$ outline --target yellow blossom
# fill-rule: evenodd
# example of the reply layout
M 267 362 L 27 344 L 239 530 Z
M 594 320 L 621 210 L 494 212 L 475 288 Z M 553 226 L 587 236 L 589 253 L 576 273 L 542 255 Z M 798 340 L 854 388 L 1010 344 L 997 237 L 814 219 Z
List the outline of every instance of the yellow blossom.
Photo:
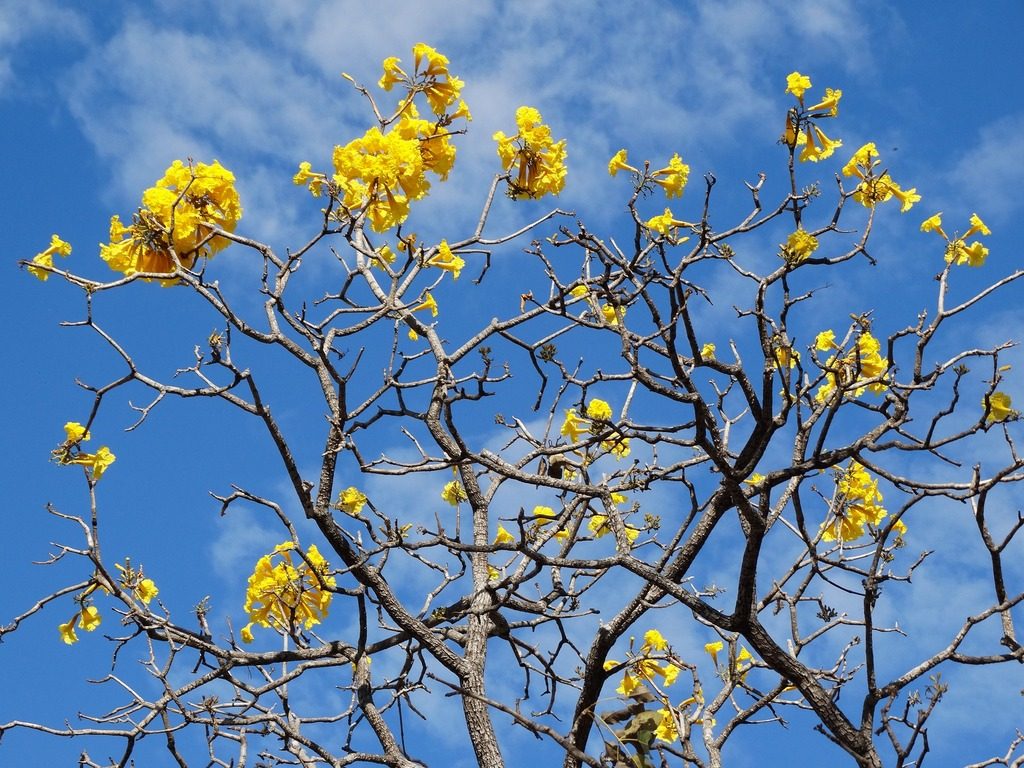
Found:
M 620 319 L 626 314 L 626 308 L 621 306 L 617 307 L 610 304 L 603 304 L 600 308 L 604 321 L 610 326 L 614 327 L 619 325 Z
M 825 113 L 813 115 L 820 116 L 836 117 L 838 110 L 838 104 L 842 96 L 842 90 L 838 89 L 826 88 L 825 97 L 818 103 L 807 108 L 808 112 L 815 113 Z
M 414 307 L 412 311 L 417 311 L 430 310 L 431 316 L 436 317 L 438 314 L 438 306 L 432 294 L 428 291 L 425 296 L 425 300 Z
M 788 236 L 786 243 L 781 246 L 781 255 L 789 264 L 798 264 L 804 261 L 817 249 L 819 244 L 817 239 L 802 228 L 799 228 Z
M 325 174 L 313 172 L 309 162 L 300 162 L 299 170 L 293 177 L 293 184 L 299 186 L 306 185 L 311 193 L 315 197 L 320 197 L 322 193 L 322 188 L 326 178 Z
M 942 228 L 941 211 L 928 218 L 921 224 L 920 229 L 923 232 L 935 232 L 945 239 L 949 239 Z
M 801 74 L 797 70 L 787 75 L 787 87 L 784 93 L 790 93 L 802 101 L 805 91 L 811 87 L 811 81 L 809 77 Z
M 705 643 L 704 649 L 712 658 L 715 665 L 717 666 L 718 662 L 718 653 L 724 649 L 724 644 L 721 640 Z
M 590 426 L 589 422 L 579 416 L 574 408 L 566 410 L 564 420 L 560 430 L 560 434 L 567 437 L 571 443 L 576 443 L 580 441 L 583 434 Z
M 73 444 L 90 440 L 90 435 L 86 430 L 84 426 L 76 422 L 68 422 L 63 426 L 67 436 L 67 442 Z
M 594 535 L 594 539 L 599 539 L 612 532 L 612 528 L 608 525 L 608 517 L 604 515 L 593 515 L 588 523 L 588 528 Z M 632 543 L 638 538 L 641 532 L 640 529 L 626 524 L 625 529 L 627 540 Z
M 640 173 L 637 169 L 627 164 L 627 151 L 621 148 L 610 160 L 608 166 L 608 171 L 610 175 L 614 177 L 619 170 L 627 170 L 636 173 Z
M 652 181 L 663 188 L 667 198 L 680 197 L 687 183 L 690 167 L 682 161 L 680 155 L 677 153 L 672 156 L 667 166 L 656 171 L 652 175 Z
M 668 743 L 673 743 L 679 739 L 678 727 L 676 716 L 672 710 L 663 708 L 658 710 L 657 714 L 660 718 L 659 723 L 655 729 L 654 736 L 659 740 Z
M 666 649 L 668 645 L 668 641 L 663 636 L 656 628 L 645 632 L 643 645 L 641 651 L 648 650 L 661 651 Z
M 458 279 L 461 272 L 465 265 L 465 261 L 460 257 L 454 254 L 446 240 L 442 240 L 438 247 L 438 251 L 425 262 L 429 266 L 433 266 L 452 273 L 454 279 Z
M 57 234 L 53 234 L 51 238 L 51 242 L 48 248 L 34 256 L 31 263 L 27 268 L 29 273 L 41 281 L 46 281 L 50 274 L 48 270 L 42 267 L 53 268 L 53 255 L 58 254 L 64 257 L 70 255 L 72 248 L 70 244 L 62 240 Z
M 838 540 L 851 541 L 864 535 L 866 525 L 877 526 L 888 513 L 881 503 L 883 498 L 878 489 L 878 481 L 871 477 L 867 469 L 854 460 L 847 468 L 839 471 L 836 481 L 836 498 L 833 512 L 835 517 L 822 525 L 822 541 L 829 542 Z
M 64 643 L 70 645 L 77 642 L 78 638 L 75 632 L 75 624 L 78 619 L 78 613 L 67 622 L 58 626 L 60 636 Z
M 468 497 L 465 490 L 462 485 L 458 480 L 452 480 L 445 484 L 441 493 L 441 498 L 452 506 L 458 506 L 459 502 L 467 501 Z
M 878 340 L 867 331 L 862 331 L 856 342 L 856 348 L 841 358 L 831 357 L 825 362 L 826 380 L 815 394 L 816 402 L 828 402 L 836 390 L 841 387 L 844 393 L 858 398 L 866 389 L 874 394 L 881 394 L 886 390 L 887 384 L 879 379 L 888 368 L 888 360 L 880 355 L 881 346 Z M 826 331 L 816 336 L 816 347 L 820 350 L 837 349 L 832 331 Z
M 110 242 L 100 246 L 100 255 L 110 268 L 129 276 L 138 273 L 167 274 L 175 271 L 177 263 L 189 270 L 199 257 L 211 257 L 228 246 L 230 241 L 214 233 L 214 228 L 232 233 L 242 214 L 233 174 L 216 161 L 210 164 L 188 164 L 176 159 L 159 180 L 142 194 L 142 205 L 133 217 L 133 223 L 126 228 L 117 216 L 111 217 Z M 173 277 L 160 281 L 165 285 L 174 283 Z
M 701 358 L 707 360 L 715 359 L 716 347 L 715 343 L 708 342 L 701 347 L 700 354 Z
M 559 194 L 564 186 L 567 171 L 565 163 L 566 152 L 564 139 L 556 142 L 552 139 L 549 126 L 543 124 L 539 111 L 534 108 L 523 106 L 516 111 L 517 134 L 509 137 L 499 130 L 492 136 L 498 145 L 497 150 L 503 169 L 509 173 L 509 196 L 514 199 L 542 197 L 546 194 Z
M 369 499 L 358 488 L 351 486 L 340 492 L 335 506 L 352 516 L 358 516 Z
M 557 520 L 558 515 L 552 508 L 545 506 L 539 505 L 534 507 L 533 514 L 535 521 L 536 531 Z M 555 534 L 555 538 L 560 541 L 566 540 L 569 536 L 569 531 L 560 528 Z
M 497 545 L 502 544 L 510 544 L 516 541 L 515 537 L 506 529 L 502 526 L 500 524 L 493 543 Z
M 327 615 L 332 598 L 336 579 L 328 573 L 328 565 L 315 545 L 310 545 L 304 559 L 296 555 L 294 542 L 288 541 L 277 546 L 272 553 L 259 558 L 252 574 L 249 578 L 244 607 L 250 622 L 242 631 L 242 641 L 251 642 L 253 625 L 273 628 L 280 633 L 289 633 L 301 626 L 308 629 L 321 622 Z
M 986 412 L 986 421 L 994 423 L 1002 422 L 1017 414 L 1012 408 L 1011 397 L 1007 394 L 1001 391 L 996 391 L 982 400 L 982 404 L 983 408 Z
M 671 243 L 678 244 L 688 241 L 689 237 L 679 239 L 677 236 L 679 227 L 690 227 L 691 225 L 684 221 L 676 219 L 670 209 L 666 207 L 661 215 L 655 216 L 647 220 L 645 225 L 650 232 L 660 234 L 668 238 Z
M 834 330 L 829 329 L 818 334 L 815 339 L 815 346 L 818 351 L 827 351 L 838 348 L 836 347 Z
M 102 618 L 97 608 L 91 605 L 83 607 L 78 620 L 78 626 L 83 629 L 89 632 L 93 631 L 101 624 Z
M 970 220 L 970 227 L 961 238 L 965 239 L 975 234 L 979 234 L 983 236 L 987 236 L 991 234 L 990 230 L 978 216 L 976 213 L 972 213 Z
M 587 416 L 592 419 L 596 419 L 608 421 L 612 418 L 612 410 L 609 404 L 605 401 L 595 398 L 587 405 Z
M 800 162 L 810 161 L 815 162 L 830 157 L 838 147 L 842 146 L 842 140 L 833 140 L 826 136 L 822 130 L 816 125 L 808 125 L 806 131 L 798 137 L 798 144 L 804 145 L 804 149 L 799 157 Z

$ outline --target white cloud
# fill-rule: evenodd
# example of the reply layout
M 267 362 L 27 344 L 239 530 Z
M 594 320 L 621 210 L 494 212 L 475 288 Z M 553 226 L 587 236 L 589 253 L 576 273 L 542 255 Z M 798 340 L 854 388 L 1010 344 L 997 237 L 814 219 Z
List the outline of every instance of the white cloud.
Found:
M 952 168 L 945 174 L 947 183 L 952 190 L 970 190 L 969 207 L 978 211 L 986 221 L 1009 223 L 1021 210 L 1020 190 L 1024 187 L 1024 165 L 1011 159 L 1024 157 L 1024 113 L 1016 113 L 998 119 L 982 127 L 976 143 L 967 149 Z

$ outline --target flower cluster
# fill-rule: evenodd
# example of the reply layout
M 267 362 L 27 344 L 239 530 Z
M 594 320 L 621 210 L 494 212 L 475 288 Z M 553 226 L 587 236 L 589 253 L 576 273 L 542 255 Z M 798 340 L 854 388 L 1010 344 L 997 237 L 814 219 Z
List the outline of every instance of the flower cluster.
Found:
M 843 176 L 860 178 L 859 183 L 853 194 L 854 200 L 871 209 L 878 203 L 887 201 L 895 197 L 901 204 L 901 212 L 905 213 L 917 202 L 921 200 L 915 189 L 904 190 L 891 178 L 888 172 L 876 173 L 876 169 L 882 164 L 875 143 L 870 142 L 865 144 L 856 152 L 842 169 Z
M 272 628 L 282 634 L 290 633 L 301 624 L 306 630 L 319 623 L 327 616 L 336 580 L 328 572 L 328 565 L 315 545 L 310 545 L 304 558 L 300 554 L 293 559 L 296 549 L 294 542 L 288 541 L 276 546 L 272 553 L 263 556 L 257 561 L 253 574 L 249 577 L 244 608 L 250 621 L 240 632 L 242 640 L 247 643 L 253 642 L 252 626 L 256 625 Z
M 102 617 L 97 607 L 91 604 L 91 596 L 98 588 L 104 592 L 109 591 L 98 581 L 93 581 L 86 589 L 75 598 L 79 608 L 73 616 L 65 623 L 57 625 L 61 639 L 69 645 L 78 641 L 76 627 L 92 633 L 102 622 Z M 126 559 L 125 566 L 116 562 L 115 566 L 121 574 L 119 583 L 125 593 L 147 605 L 160 592 L 153 580 L 145 577 L 141 567 L 136 569 L 131 566 L 130 559 Z
M 866 531 L 865 526 L 876 526 L 889 514 L 881 503 L 883 498 L 878 489 L 878 481 L 870 476 L 866 468 L 856 461 L 852 461 L 846 469 L 838 470 L 834 508 L 835 519 L 822 525 L 822 540 L 826 542 L 854 540 L 864 535 Z M 901 520 L 897 520 L 893 526 L 899 538 L 906 534 L 907 529 Z
M 982 244 L 980 240 L 976 240 L 967 246 L 966 239 L 974 235 L 987 236 L 991 234 L 990 230 L 975 212 L 971 214 L 969 228 L 961 235 L 950 238 L 942 228 L 942 213 L 938 212 L 921 223 L 921 232 L 934 232 L 940 236 L 946 241 L 945 260 L 947 264 L 963 265 L 965 264 L 974 267 L 983 266 L 990 250 Z
M 793 95 L 798 100 L 798 106 L 790 110 L 787 115 L 786 131 L 782 141 L 793 150 L 798 146 L 804 147 L 798 160 L 816 162 L 832 155 L 836 148 L 842 146 L 842 141 L 830 139 L 817 124 L 817 120 L 835 117 L 838 113 L 838 105 L 843 92 L 838 89 L 826 88 L 825 95 L 819 102 L 809 106 L 805 105 L 804 94 L 812 85 L 809 77 L 796 71 L 787 75 L 787 87 L 785 92 Z
M 382 62 L 383 74 L 377 85 L 383 90 L 390 91 L 396 84 L 407 88 L 410 100 L 415 93 L 423 93 L 435 115 L 442 117 L 446 115 L 449 109 L 458 99 L 465 82 L 448 72 L 449 61 L 447 57 L 424 43 L 416 43 L 413 47 L 414 64 L 413 75 L 408 75 L 399 65 L 400 59 L 396 57 L 388 57 Z M 457 114 L 452 117 L 463 116 L 470 120 L 468 109 L 464 102 L 460 102 L 457 112 L 464 112 L 464 115 Z
M 209 165 L 201 163 L 195 165 L 176 160 L 156 183 L 143 193 L 141 206 L 133 216 L 132 225 L 124 226 L 116 214 L 110 221 L 110 243 L 100 246 L 100 257 L 114 270 L 129 276 L 138 273 L 171 274 L 180 266 L 190 269 L 199 257 L 210 257 L 227 246 L 229 241 L 214 231 L 233 232 L 242 214 L 233 174 L 215 161 Z M 165 280 L 164 285 L 175 281 Z
M 824 365 L 826 380 L 815 394 L 815 400 L 820 403 L 830 401 L 837 390 L 858 397 L 867 389 L 875 394 L 882 394 L 888 386 L 882 378 L 888 367 L 888 361 L 880 355 L 880 342 L 866 330 L 862 330 L 857 339 L 855 349 L 840 357 L 830 356 Z M 815 346 L 817 350 L 824 352 L 841 350 L 831 329 L 817 334 Z
M 575 408 L 567 409 L 560 431 L 562 435 L 567 437 L 571 443 L 579 443 L 586 433 L 595 434 L 604 434 L 600 442 L 600 447 L 620 459 L 630 455 L 630 443 L 629 438 L 623 436 L 616 430 L 609 430 L 609 424 L 612 414 L 611 406 L 606 402 L 595 398 L 587 405 L 586 418 L 579 415 Z
M 533 107 L 523 106 L 516 110 L 517 135 L 507 137 L 503 131 L 494 132 L 493 139 L 498 143 L 497 152 L 504 170 L 510 173 L 508 194 L 513 199 L 529 198 L 536 199 L 548 194 L 558 195 L 564 186 L 567 171 L 565 163 L 566 155 L 565 138 L 556 142 L 552 139 L 550 127 L 543 123 L 540 112 Z
M 31 263 L 28 267 L 29 273 L 41 281 L 46 281 L 50 274 L 49 269 L 53 267 L 53 256 L 58 254 L 64 257 L 70 255 L 72 248 L 70 244 L 62 240 L 57 234 L 53 234 L 51 238 L 51 242 L 48 248 L 34 256 Z
M 64 426 L 66 437 L 65 441 L 52 451 L 53 459 L 60 465 L 77 465 L 84 466 L 90 473 L 93 481 L 98 480 L 115 461 L 116 457 L 107 446 L 103 446 L 93 453 L 82 450 L 81 443 L 91 440 L 91 434 L 78 422 L 67 422 Z
M 326 174 L 313 171 L 310 163 L 302 162 L 292 181 L 297 185 L 305 185 L 314 196 L 320 196 L 325 186 L 338 198 L 341 210 L 333 212 L 337 218 L 347 219 L 365 215 L 374 231 L 384 232 L 404 222 L 409 214 L 410 201 L 424 198 L 430 188 L 426 173 L 433 173 L 442 181 L 446 180 L 455 163 L 456 149 L 451 142 L 452 131 L 448 127 L 458 118 L 471 119 L 468 107 L 458 98 L 464 83 L 448 71 L 448 59 L 429 46 L 419 42 L 413 46 L 414 68 L 410 76 L 399 66 L 399 58 L 389 57 L 383 61 L 384 74 L 378 85 L 388 92 L 396 85 L 403 86 L 407 92 L 399 107 L 396 122 L 387 129 L 372 127 L 362 136 L 334 149 L 332 158 L 333 172 L 329 180 Z M 422 119 L 413 100 L 419 92 L 424 95 L 436 119 Z

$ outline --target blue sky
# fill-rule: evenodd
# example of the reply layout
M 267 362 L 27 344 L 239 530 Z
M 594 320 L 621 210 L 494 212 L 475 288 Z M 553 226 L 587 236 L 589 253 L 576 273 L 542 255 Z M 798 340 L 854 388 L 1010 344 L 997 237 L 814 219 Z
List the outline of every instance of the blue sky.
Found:
M 0 8 L 0 132 L 8 181 L 3 190 L 3 304 L 8 331 L 9 373 L 3 377 L 6 509 L 0 534 L 9 545 L 0 600 L 0 624 L 48 591 L 88 575 L 70 564 L 40 569 L 55 540 L 74 544 L 75 530 L 43 513 L 47 501 L 68 512 L 83 510 L 84 488 L 72 472 L 46 462 L 66 420 L 85 420 L 91 400 L 74 382 L 106 383 L 120 371 L 108 350 L 82 330 L 57 325 L 83 316 L 82 297 L 55 279 L 40 284 L 15 265 L 46 247 L 54 231 L 73 244 L 73 269 L 101 280 L 111 274 L 96 255 L 113 212 L 127 218 L 142 192 L 175 158 L 217 159 L 235 172 L 246 213 L 239 230 L 283 249 L 300 245 L 316 226 L 316 205 L 289 181 L 300 160 L 326 166 L 332 147 L 362 133 L 368 125 L 365 104 L 339 75 L 343 70 L 367 85 L 376 81 L 385 55 L 408 57 L 412 43 L 424 40 L 449 56 L 474 116 L 452 179 L 417 209 L 428 237 L 471 228 L 496 165 L 491 133 L 512 128 L 516 106 L 534 105 L 569 146 L 569 179 L 557 205 L 618 233 L 628 182 L 606 176 L 607 159 L 619 148 L 656 163 L 678 151 L 694 172 L 679 212 L 698 211 L 700 174 L 714 172 L 718 210 L 727 218 L 748 204 L 742 183 L 768 171 L 767 193 L 784 189 L 783 151 L 777 144 L 786 107 L 785 76 L 795 69 L 811 76 L 816 94 L 827 85 L 845 91 L 831 135 L 843 138 L 842 161 L 864 141 L 876 141 L 893 176 L 925 198 L 911 213 L 880 216 L 873 253 L 880 266 L 843 272 L 818 318 L 825 325 L 870 308 L 889 328 L 912 322 L 940 261 L 933 241 L 917 231 L 921 220 L 938 210 L 960 223 L 976 210 L 992 229 L 990 274 L 1007 274 L 1019 265 L 1024 162 L 1024 91 L 1020 53 L 1024 8 L 1019 2 L 742 1 L 616 4 L 585 2 L 391 2 L 371 16 L 356 2 L 91 3 L 8 0 Z M 207 491 L 225 492 L 232 482 L 279 494 L 285 481 L 254 424 L 205 403 L 163 403 L 139 431 L 122 432 L 135 421 L 125 396 L 116 395 L 103 409 L 93 432 L 120 457 L 103 484 L 107 553 L 145 562 L 170 606 L 183 613 L 209 593 L 221 619 L 240 621 L 245 579 L 255 557 L 283 537 L 252 509 L 221 518 Z M 90 695 L 82 680 L 105 675 L 106 646 L 93 636 L 68 649 L 54 630 L 71 612 L 70 601 L 33 618 L 0 646 L 0 723 L 15 717 L 61 723 Z M 168 376 L 212 330 L 211 322 L 182 292 L 138 284 L 97 304 L 97 320 L 128 341 L 152 368 Z M 994 755 L 1011 735 L 1024 678 L 1016 668 L 970 679 L 955 670 L 956 686 L 936 716 L 953 737 L 932 742 L 935 765 Z M 1022 337 L 1021 292 L 1016 285 L 943 343 L 975 345 Z M 0 745 L 0 764 L 70 763 L 76 745 L 11 734 Z M 466 318 L 519 301 L 512 257 L 498 268 L 509 297 L 466 297 Z M 286 420 L 308 418 L 289 379 L 269 382 Z M 377 479 L 371 489 L 397 506 L 430 491 L 415 482 L 387 485 Z M 216 258 L 220 279 L 243 285 L 251 264 L 231 249 Z M 923 587 L 915 601 L 945 591 L 970 605 L 982 587 L 954 580 Z M 514 227 L 547 206 L 502 203 L 494 215 L 499 226 Z M 926 636 L 944 637 L 947 625 L 910 605 L 904 617 Z M 994 728 L 980 729 L 972 712 L 982 689 L 990 698 Z M 841 161 L 800 171 L 827 190 Z M 731 303 L 726 295 L 714 311 L 726 346 Z M 796 742 L 812 761 L 824 740 L 810 733 Z M 1020 403 L 1024 396 L 1014 372 L 1005 387 Z M 782 748 L 761 765 L 789 765 Z M 957 752 L 961 738 L 973 740 L 979 751 Z M 309 279 L 328 274 L 313 263 Z

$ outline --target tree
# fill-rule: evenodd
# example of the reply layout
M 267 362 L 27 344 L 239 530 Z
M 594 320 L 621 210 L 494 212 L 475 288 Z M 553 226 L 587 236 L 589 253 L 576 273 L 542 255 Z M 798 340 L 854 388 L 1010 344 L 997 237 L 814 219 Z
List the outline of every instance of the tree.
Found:
M 97 281 L 53 261 L 72 250 L 60 237 L 24 266 L 37 279 L 57 278 L 82 291 L 86 328 L 121 361 L 107 384 L 82 384 L 94 397 L 90 413 L 67 426 L 52 459 L 83 468 L 88 512 L 48 508 L 81 538 L 60 545 L 50 562 L 77 560 L 78 580 L 41 597 L 0 629 L 0 637 L 42 614 L 60 616 L 59 635 L 69 645 L 102 626 L 112 647 L 113 673 L 99 684 L 122 693 L 119 704 L 63 726 L 17 721 L 0 727 L 83 739 L 82 766 L 127 765 L 156 745 L 180 765 L 424 765 L 430 756 L 404 732 L 417 716 L 435 729 L 446 724 L 430 707 L 440 696 L 457 698 L 478 765 L 506 765 L 511 724 L 536 737 L 539 752 L 574 766 L 718 765 L 743 725 L 810 724 L 860 766 L 919 765 L 929 750 L 929 718 L 944 696 L 946 669 L 1024 661 L 1013 620 L 1024 597 L 1008 563 L 1024 519 L 1007 507 L 1008 490 L 1024 478 L 1002 356 L 1013 342 L 949 352 L 941 333 L 1024 275 L 1020 269 L 974 288 L 964 275 L 985 265 L 987 225 L 977 215 L 929 216 L 920 227 L 937 302 L 901 328 L 877 328 L 869 308 L 852 301 L 847 328 L 815 327 L 813 307 L 832 296 L 817 286 L 875 261 L 868 246 L 877 220 L 920 202 L 873 143 L 854 151 L 827 193 L 808 170 L 824 167 L 842 145 L 822 128 L 838 116 L 841 90 L 812 93 L 811 78 L 794 71 L 786 82 L 778 152 L 790 189 L 777 203 L 762 203 L 765 174 L 746 188 L 747 212 L 724 226 L 716 210 L 716 179 L 708 173 L 683 219 L 659 200 L 680 198 L 692 180 L 682 157 L 631 165 L 625 148 L 607 166 L 628 197 L 626 248 L 557 207 L 512 232 L 490 233 L 500 191 L 516 202 L 558 195 L 566 176 L 566 148 L 531 106 L 516 111 L 514 135 L 495 134 L 500 165 L 473 232 L 432 243 L 416 236 L 416 202 L 448 177 L 471 115 L 446 56 L 418 43 L 411 64 L 385 58 L 378 93 L 348 77 L 374 114 L 367 133 L 335 148 L 327 170 L 302 161 L 294 178 L 322 207 L 310 239 L 284 254 L 243 234 L 234 175 L 217 162 L 176 161 L 143 197 L 129 223 L 114 215 L 101 257 L 120 277 Z M 278 521 L 281 544 L 252 554 L 252 571 L 239 577 L 239 627 L 210 623 L 210 604 L 197 593 L 192 614 L 171 611 L 143 563 L 111 558 L 105 549 L 103 489 L 117 469 L 100 408 L 121 390 L 145 393 L 128 428 L 137 429 L 168 399 L 205 400 L 259 422 L 291 486 L 287 499 L 233 485 L 212 491 L 225 515 L 244 505 Z M 900 598 L 933 553 L 912 553 L 914 534 L 955 503 L 975 520 L 991 599 L 950 637 L 921 639 L 914 665 L 895 669 L 886 656 L 901 639 Z M 201 307 L 217 326 L 171 378 L 152 373 L 94 312 L 113 292 L 159 290 L 155 282 Z M 401 507 L 379 503 L 364 488 L 371 477 L 420 481 Z M 735 323 L 723 332 L 706 312 L 721 274 L 732 277 Z M 218 275 L 215 256 L 230 245 L 254 256 L 245 280 Z M 491 278 L 491 257 L 523 252 L 522 282 L 509 287 Z M 294 397 L 319 397 L 301 429 L 279 415 Z M 341 685 L 349 705 L 325 709 L 304 692 Z M 744 252 L 780 240 L 771 270 L 757 270 Z M 985 764 L 1014 764 L 1023 737 L 1009 735 L 1009 751 Z M 483 312 L 458 306 L 483 292 Z M 330 276 L 310 267 L 330 254 Z

